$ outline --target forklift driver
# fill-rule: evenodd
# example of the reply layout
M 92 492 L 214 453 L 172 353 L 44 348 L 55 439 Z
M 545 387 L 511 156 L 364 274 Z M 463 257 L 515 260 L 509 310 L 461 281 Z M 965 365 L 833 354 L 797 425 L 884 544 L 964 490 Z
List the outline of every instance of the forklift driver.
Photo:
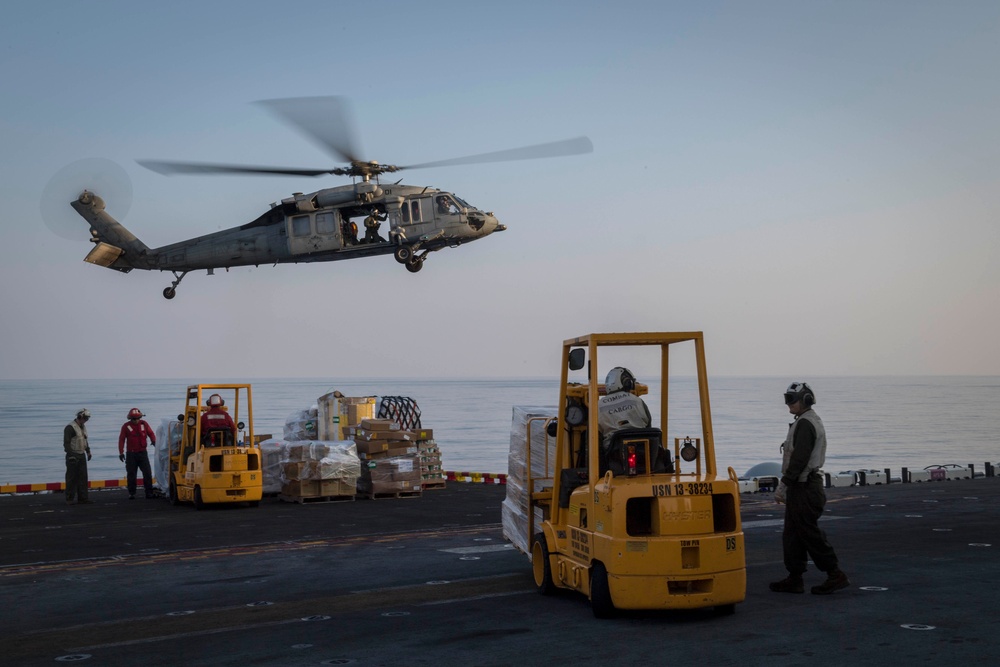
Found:
M 209 409 L 201 415 L 201 424 L 202 444 L 208 446 L 234 445 L 237 438 L 237 428 L 231 416 L 223 409 L 224 401 L 219 394 L 212 394 L 205 403 Z M 216 440 L 220 435 L 222 440 Z
M 626 428 L 649 428 L 651 424 L 651 415 L 644 401 L 638 396 L 632 393 L 636 382 L 634 375 L 625 367 L 615 367 L 608 373 L 605 383 L 606 395 L 600 398 L 598 409 L 598 423 L 602 439 L 603 450 L 607 448 L 610 444 L 612 434 L 618 430 Z

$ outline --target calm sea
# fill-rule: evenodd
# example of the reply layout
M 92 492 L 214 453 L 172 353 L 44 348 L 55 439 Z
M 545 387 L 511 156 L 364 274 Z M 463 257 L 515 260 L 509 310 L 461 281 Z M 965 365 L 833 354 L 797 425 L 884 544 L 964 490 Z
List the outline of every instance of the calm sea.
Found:
M 819 399 L 817 407 L 828 431 L 827 471 L 910 467 L 916 469 L 935 464 L 1000 462 L 1000 440 L 994 422 L 1000 414 L 1000 377 L 837 377 L 809 379 Z M 286 417 L 315 405 L 317 398 L 335 389 L 347 396 L 405 396 L 414 399 L 422 412 L 422 427 L 433 428 L 446 470 L 506 473 L 513 406 L 553 406 L 557 401 L 558 381 L 545 379 L 431 380 L 397 379 L 355 380 L 292 379 L 239 380 L 253 384 L 255 432 L 282 436 Z M 0 484 L 55 482 L 64 479 L 62 430 L 80 408 L 87 407 L 94 415 L 88 425 L 94 457 L 90 464 L 91 480 L 124 478 L 124 466 L 117 459 L 117 435 L 130 407 L 140 407 L 153 427 L 183 411 L 186 380 L 0 381 Z M 785 436 L 789 416 L 781 400 L 786 379 L 716 377 L 709 383 L 718 464 L 722 470 L 731 465 L 740 475 L 763 461 L 780 461 L 779 446 Z M 701 435 L 698 416 L 691 412 L 697 401 L 693 378 L 671 379 L 669 438 Z M 658 396 L 645 397 L 656 419 Z

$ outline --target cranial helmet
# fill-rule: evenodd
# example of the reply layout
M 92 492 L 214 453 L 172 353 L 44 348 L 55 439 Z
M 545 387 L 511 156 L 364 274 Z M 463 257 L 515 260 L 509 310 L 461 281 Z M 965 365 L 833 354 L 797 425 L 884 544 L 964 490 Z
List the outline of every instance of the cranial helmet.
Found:
M 210 407 L 220 407 L 224 405 L 224 401 L 219 394 L 212 394 L 207 401 L 207 405 Z
M 132 408 L 128 414 L 128 419 L 139 419 L 143 417 L 143 413 L 137 408 Z
M 76 418 L 86 420 L 92 416 L 88 409 L 85 408 L 80 410 L 76 414 Z
M 605 384 L 606 392 L 609 394 L 621 391 L 632 391 L 635 386 L 635 377 L 627 368 L 621 367 L 615 367 L 607 375 Z
M 801 401 L 807 407 L 814 405 L 816 401 L 814 392 L 808 384 L 804 382 L 794 382 L 789 385 L 784 394 L 785 405 L 789 405 Z

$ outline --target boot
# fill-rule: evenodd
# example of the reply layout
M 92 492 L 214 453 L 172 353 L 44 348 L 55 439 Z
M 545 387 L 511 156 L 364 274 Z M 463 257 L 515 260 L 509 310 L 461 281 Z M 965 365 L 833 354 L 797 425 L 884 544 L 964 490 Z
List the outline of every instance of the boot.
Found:
M 799 594 L 804 593 L 804 588 L 803 579 L 801 574 L 790 573 L 785 579 L 770 583 L 769 587 L 772 592 L 793 593 Z
M 829 572 L 826 580 L 821 584 L 811 588 L 812 594 L 821 595 L 827 595 L 849 586 L 850 582 L 846 574 L 838 569 L 836 569 Z

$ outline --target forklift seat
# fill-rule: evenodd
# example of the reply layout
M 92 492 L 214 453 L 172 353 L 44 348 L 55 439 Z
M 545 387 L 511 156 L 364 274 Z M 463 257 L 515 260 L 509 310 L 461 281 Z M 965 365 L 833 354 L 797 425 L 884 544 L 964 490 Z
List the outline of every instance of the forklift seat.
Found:
M 627 475 L 626 459 L 628 446 L 632 444 L 636 445 L 637 458 L 636 463 L 636 474 L 674 473 L 674 467 L 669 451 L 661 446 L 662 435 L 660 429 L 652 428 L 633 428 L 629 429 L 621 429 L 612 433 L 609 447 L 605 453 L 606 463 L 602 461 L 601 474 L 610 469 L 615 476 Z M 647 465 L 646 456 L 646 445 L 648 441 L 649 456 L 652 461 L 652 465 Z

